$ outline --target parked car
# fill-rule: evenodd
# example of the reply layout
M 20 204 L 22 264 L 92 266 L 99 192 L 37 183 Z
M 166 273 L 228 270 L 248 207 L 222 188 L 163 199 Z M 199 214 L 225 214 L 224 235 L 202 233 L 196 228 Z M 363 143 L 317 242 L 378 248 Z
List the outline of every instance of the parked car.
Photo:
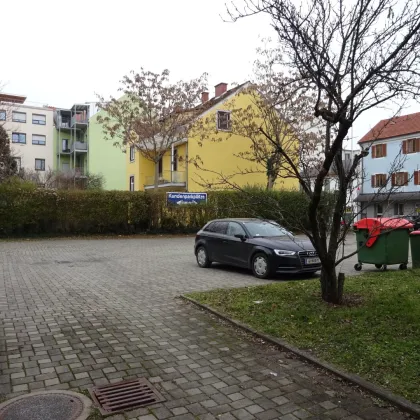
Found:
M 321 268 L 320 260 L 311 242 L 307 240 L 298 239 L 285 229 L 276 223 L 257 219 L 221 219 L 208 222 L 196 235 L 194 250 L 198 265 L 203 268 L 207 268 L 214 262 L 251 269 L 254 275 L 259 278 L 266 278 L 276 273 L 314 273 Z

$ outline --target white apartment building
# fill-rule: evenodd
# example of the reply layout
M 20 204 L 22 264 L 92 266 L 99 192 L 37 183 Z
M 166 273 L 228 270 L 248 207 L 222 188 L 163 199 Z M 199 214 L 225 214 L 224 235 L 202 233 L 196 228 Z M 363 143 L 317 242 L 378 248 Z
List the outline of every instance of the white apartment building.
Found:
M 24 96 L 0 93 L 0 123 L 5 129 L 9 136 L 11 144 L 12 152 L 18 163 L 18 167 L 26 171 L 38 171 L 44 173 L 49 169 L 53 170 L 53 138 L 54 134 L 53 109 L 47 106 L 34 106 L 25 104 L 26 97 Z

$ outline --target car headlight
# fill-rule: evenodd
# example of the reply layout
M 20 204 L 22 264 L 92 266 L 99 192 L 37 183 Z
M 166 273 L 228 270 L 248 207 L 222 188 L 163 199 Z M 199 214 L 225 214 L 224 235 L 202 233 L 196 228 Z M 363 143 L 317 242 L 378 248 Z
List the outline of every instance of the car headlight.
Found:
M 279 256 L 291 256 L 296 255 L 296 252 L 294 251 L 286 250 L 274 249 L 275 254 L 277 254 Z

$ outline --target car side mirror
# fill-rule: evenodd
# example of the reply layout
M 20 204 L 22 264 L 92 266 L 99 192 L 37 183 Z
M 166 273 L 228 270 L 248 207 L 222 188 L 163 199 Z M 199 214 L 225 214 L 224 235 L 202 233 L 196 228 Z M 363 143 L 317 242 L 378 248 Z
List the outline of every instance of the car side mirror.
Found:
M 244 241 L 246 240 L 246 236 L 242 234 L 235 234 L 234 237 L 240 239 L 242 240 L 240 241 Z

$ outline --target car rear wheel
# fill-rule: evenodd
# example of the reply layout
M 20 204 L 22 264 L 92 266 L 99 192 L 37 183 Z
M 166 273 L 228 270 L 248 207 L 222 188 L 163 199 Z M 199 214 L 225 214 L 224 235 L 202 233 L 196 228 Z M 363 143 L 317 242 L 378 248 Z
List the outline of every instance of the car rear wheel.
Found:
M 254 276 L 261 279 L 265 279 L 269 277 L 271 273 L 268 259 L 266 255 L 262 253 L 259 253 L 255 254 L 252 260 L 252 269 Z
M 200 246 L 197 250 L 196 253 L 196 257 L 198 265 L 202 268 L 207 268 L 211 266 L 211 261 L 209 260 L 206 248 L 204 246 Z

